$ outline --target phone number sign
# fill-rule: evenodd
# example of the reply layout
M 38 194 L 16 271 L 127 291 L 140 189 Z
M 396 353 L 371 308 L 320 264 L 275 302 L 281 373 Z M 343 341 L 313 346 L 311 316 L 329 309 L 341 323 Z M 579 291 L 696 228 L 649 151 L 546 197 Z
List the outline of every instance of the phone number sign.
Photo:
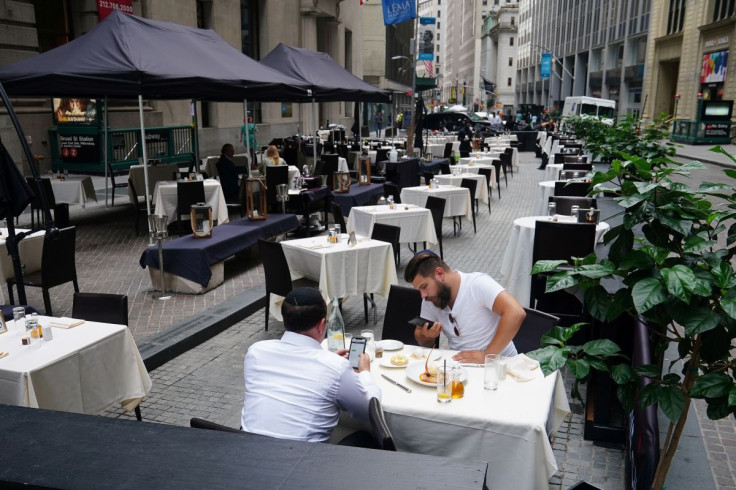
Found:
M 127 14 L 133 14 L 132 0 L 98 0 L 98 15 L 100 21 L 104 20 L 112 11 L 117 10 Z

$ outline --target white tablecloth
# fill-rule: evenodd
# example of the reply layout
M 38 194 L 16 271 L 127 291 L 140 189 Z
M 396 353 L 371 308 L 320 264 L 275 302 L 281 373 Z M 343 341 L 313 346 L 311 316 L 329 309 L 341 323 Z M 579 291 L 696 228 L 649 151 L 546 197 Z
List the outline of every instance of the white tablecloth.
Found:
M 154 201 L 155 209 L 154 214 L 159 215 L 167 215 L 170 223 L 177 219 L 176 213 L 177 201 L 177 187 L 176 182 L 166 181 L 161 181 L 156 184 L 154 192 Z M 221 186 L 219 182 L 213 179 L 204 180 L 205 202 L 212 207 L 213 219 L 217 220 L 217 224 L 223 224 L 229 221 L 228 212 Z
M 358 236 L 371 237 L 374 223 L 379 223 L 401 227 L 400 243 L 427 242 L 430 247 L 438 242 L 430 210 L 412 205 L 407 206 L 403 203 L 395 205 L 395 209 L 391 210 L 388 205 L 360 206 L 352 206 L 346 227 L 348 232 L 354 231 Z
M 442 158 L 444 154 L 445 143 L 429 143 L 426 147 L 426 152 L 431 154 L 437 158 Z
M 536 220 L 547 220 L 547 216 L 529 216 L 514 220 L 502 263 L 501 272 L 503 279 L 502 284 L 522 306 L 528 307 L 531 293 L 531 276 L 535 229 Z M 600 222 L 596 227 L 596 244 L 600 241 L 610 226 L 604 222 Z
M 380 362 L 373 361 L 371 374 L 382 390 L 382 406 L 398 450 L 408 452 L 457 458 L 478 459 L 489 462 L 487 482 L 490 488 L 509 489 L 548 489 L 548 480 L 558 469 L 548 435 L 554 434 L 570 411 L 569 404 L 561 378 L 557 372 L 545 378 L 537 368 L 537 378 L 521 384 L 508 375 L 495 392 L 483 389 L 483 368 L 465 368 L 468 374 L 464 397 L 444 404 L 436 403 L 436 389 L 407 380 L 406 369 L 379 367 Z M 407 393 L 382 378 L 382 373 L 412 389 L 412 393 Z M 443 351 L 444 357 L 451 359 L 453 351 Z M 402 354 L 409 355 L 415 348 L 407 347 Z M 391 355 L 396 352 L 384 352 L 384 358 Z
M 467 165 L 471 166 L 478 165 L 483 165 L 492 166 L 494 160 L 500 161 L 500 158 L 492 156 L 485 156 L 481 157 L 466 157 L 460 158 L 458 164 L 461 165 Z
M 436 188 L 429 189 L 428 186 L 420 186 L 403 188 L 400 195 L 402 203 L 413 204 L 422 207 L 426 206 L 427 197 L 432 196 L 443 198 L 445 199 L 445 206 L 443 217 L 464 216 L 468 219 L 472 219 L 472 210 L 469 189 L 440 185 Z
M 41 270 L 42 260 L 42 254 L 45 231 L 38 231 L 29 236 L 25 237 L 19 244 L 19 252 L 21 264 L 25 266 L 25 273 L 31 273 Z M 0 228 L 0 303 L 4 304 L 6 303 L 4 295 L 8 278 L 14 277 L 14 272 L 11 258 L 8 254 L 6 243 L 8 232 L 6 228 Z M 27 231 L 27 229 L 21 229 L 15 228 L 16 233 Z
M 553 196 L 556 180 L 550 180 L 548 181 L 543 181 L 538 183 L 539 191 L 535 196 L 530 214 L 533 216 L 546 216 L 548 213 L 548 207 L 549 197 Z
M 545 169 L 545 178 L 550 181 L 555 181 L 559 179 L 559 173 L 563 168 L 563 164 L 548 163 Z
M 121 403 L 129 410 L 133 409 L 151 389 L 151 381 L 132 336 L 126 326 L 92 322 L 88 322 L 70 329 L 52 328 L 53 340 L 41 342 L 39 346 L 21 346 L 20 334 L 11 321 L 7 323 L 10 331 L 0 337 L 0 350 L 9 352 L 8 356 L 0 360 L 0 403 L 22 406 L 90 414 L 98 414 L 117 403 Z M 41 316 L 38 322 L 46 326 L 52 318 Z
M 80 204 L 85 208 L 87 199 L 97 200 L 95 190 L 90 176 L 68 176 L 64 181 L 53 179 L 50 180 L 54 195 L 55 203 Z
M 475 194 L 475 199 L 479 199 L 484 203 L 488 203 L 488 187 L 485 176 L 475 173 L 463 173 L 456 175 L 436 175 L 435 180 L 441 184 L 448 185 L 456 187 L 460 187 L 463 179 L 469 179 L 474 180 L 477 182 Z
M 164 164 L 162 165 L 148 165 L 149 187 L 149 193 L 152 195 L 157 183 L 161 181 L 171 181 L 175 172 L 179 171 L 178 164 Z M 142 198 L 145 194 L 145 184 L 144 169 L 143 165 L 132 165 L 129 170 L 129 177 L 135 187 L 137 195 Z M 132 198 L 129 189 L 127 194 Z

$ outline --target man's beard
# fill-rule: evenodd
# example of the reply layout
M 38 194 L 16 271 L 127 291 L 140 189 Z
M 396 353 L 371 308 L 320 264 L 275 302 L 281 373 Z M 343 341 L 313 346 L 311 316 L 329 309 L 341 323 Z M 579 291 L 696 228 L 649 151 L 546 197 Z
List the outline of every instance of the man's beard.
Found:
M 430 301 L 437 307 L 441 309 L 446 308 L 449 304 L 451 296 L 451 292 L 449 287 L 443 283 L 435 280 L 438 288 L 437 295 L 427 299 Z

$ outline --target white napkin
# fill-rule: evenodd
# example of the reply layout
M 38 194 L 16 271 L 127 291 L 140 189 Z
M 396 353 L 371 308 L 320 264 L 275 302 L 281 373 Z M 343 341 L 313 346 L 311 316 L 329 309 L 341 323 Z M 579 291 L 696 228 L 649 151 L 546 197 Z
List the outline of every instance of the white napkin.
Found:
M 65 317 L 57 318 L 50 321 L 50 326 L 54 327 L 69 329 L 82 324 L 86 321 L 84 320 L 76 319 Z
M 539 367 L 539 362 L 526 356 L 525 354 L 520 354 L 516 356 L 506 359 L 507 367 L 507 374 L 514 378 L 518 382 L 526 382 L 535 379 L 537 376 L 536 371 Z
M 569 215 L 562 215 L 556 214 L 552 217 L 554 221 L 565 222 L 577 222 L 577 216 L 574 217 Z

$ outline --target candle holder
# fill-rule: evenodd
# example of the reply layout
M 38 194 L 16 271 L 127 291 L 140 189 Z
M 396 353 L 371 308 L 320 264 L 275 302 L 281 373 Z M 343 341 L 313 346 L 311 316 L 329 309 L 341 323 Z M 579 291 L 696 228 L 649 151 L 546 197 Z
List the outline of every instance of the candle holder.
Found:
M 350 191 L 351 179 L 349 172 L 335 172 L 333 178 L 333 192 L 338 193 L 347 193 Z
M 246 180 L 246 210 L 248 219 L 253 220 L 264 220 L 267 216 L 267 187 L 263 181 L 259 178 L 250 178 Z
M 211 206 L 205 203 L 192 204 L 190 210 L 190 221 L 194 239 L 195 238 L 210 238 L 212 235 L 213 221 L 212 210 Z
M 370 158 L 365 157 L 361 157 L 359 160 L 357 175 L 358 185 L 369 185 L 371 182 L 371 162 Z

